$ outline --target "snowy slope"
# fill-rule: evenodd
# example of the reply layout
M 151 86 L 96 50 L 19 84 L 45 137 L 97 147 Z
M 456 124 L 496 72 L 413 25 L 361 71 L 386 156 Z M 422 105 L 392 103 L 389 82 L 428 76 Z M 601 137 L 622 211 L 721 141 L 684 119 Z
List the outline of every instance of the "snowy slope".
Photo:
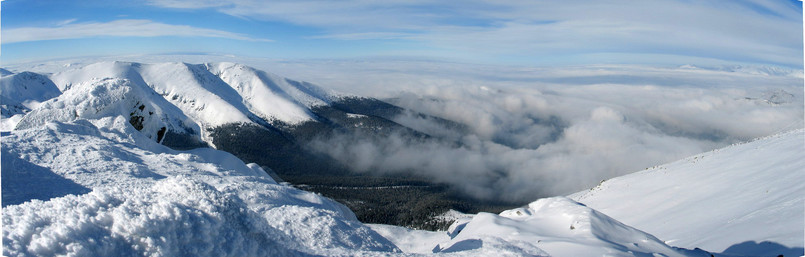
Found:
M 688 248 L 698 247 L 709 251 L 774 256 L 783 253 L 787 256 L 803 256 L 803 232 L 805 228 L 805 182 L 805 130 L 801 129 L 697 155 L 675 162 L 632 174 L 607 180 L 591 190 L 577 193 L 570 197 L 614 218 L 661 238 L 671 245 Z
M 184 152 L 175 151 L 158 144 L 135 131 L 126 118 L 118 116 L 89 120 L 81 119 L 66 123 L 48 123 L 44 126 L 4 133 L 2 143 L 3 254 L 7 256 L 35 255 L 122 256 L 140 255 L 155 256 L 261 256 L 370 254 L 376 251 L 391 253 L 397 251 L 394 245 L 357 221 L 352 213 L 342 205 L 318 195 L 277 184 L 256 165 L 247 165 L 228 153 L 205 148 Z
M 71 89 L 73 85 L 95 80 L 101 78 L 119 78 L 128 80 L 135 84 L 149 88 L 180 109 L 202 127 L 219 125 L 230 123 L 251 122 L 247 108 L 240 101 L 240 97 L 224 83 L 211 74 L 207 73 L 188 64 L 180 63 L 145 64 L 121 62 L 101 62 L 57 73 L 51 76 L 55 84 L 65 91 Z
M 2 118 L 2 123 L 0 126 L 0 130 L 5 131 L 9 131 L 13 129 L 22 117 L 22 115 L 39 106 L 40 103 L 57 96 L 62 93 L 46 76 L 30 72 L 23 72 L 16 74 L 4 70 L 3 74 L 0 78 L 0 115 Z
M 92 80 L 73 85 L 58 97 L 45 102 L 25 116 L 17 125 L 17 129 L 25 129 L 39 127 L 51 121 L 65 122 L 80 119 L 95 119 L 104 117 L 125 116 L 139 131 L 157 142 L 161 142 L 167 130 L 183 132 L 188 132 L 199 137 L 200 128 L 194 123 L 180 110 L 155 93 L 151 89 L 124 79 L 116 79 L 109 78 L 100 80 Z
M 124 62 L 100 62 L 58 72 L 51 76 L 54 83 L 63 90 L 70 89 L 73 85 L 103 78 L 117 78 L 126 79 L 135 84 L 146 86 L 180 109 L 203 128 L 208 128 L 231 123 L 273 122 L 277 121 L 287 124 L 294 124 L 315 119 L 309 107 L 329 103 L 331 97 L 335 94 L 308 83 L 293 81 L 239 64 L 229 63 L 190 64 L 182 63 L 160 63 L 148 64 Z
M 313 114 L 308 109 L 315 106 L 329 104 L 331 93 L 308 83 L 294 81 L 283 78 L 239 64 L 231 63 L 219 63 L 215 64 L 204 64 L 208 70 L 219 77 L 233 88 L 238 91 L 247 105 L 266 120 L 278 119 L 284 122 L 294 124 L 307 120 L 313 119 Z

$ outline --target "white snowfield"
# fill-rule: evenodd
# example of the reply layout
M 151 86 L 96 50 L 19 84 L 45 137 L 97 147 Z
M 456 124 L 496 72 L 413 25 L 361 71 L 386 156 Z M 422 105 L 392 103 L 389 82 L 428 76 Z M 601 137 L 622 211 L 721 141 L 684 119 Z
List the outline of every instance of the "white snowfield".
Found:
M 805 130 L 801 129 L 718 150 L 626 176 L 610 179 L 593 189 L 568 196 L 540 199 L 523 207 L 496 214 L 484 213 L 460 219 L 446 232 L 417 231 L 394 226 L 361 224 L 347 207 L 321 196 L 276 183 L 257 164 L 245 164 L 231 154 L 208 148 L 180 152 L 160 145 L 154 137 L 157 129 L 167 127 L 195 130 L 231 122 L 253 122 L 253 118 L 293 123 L 310 118 L 309 107 L 328 103 L 332 94 L 308 84 L 288 80 L 232 63 L 193 65 L 178 63 L 148 64 L 111 62 L 94 64 L 53 74 L 50 78 L 63 94 L 29 107 L 31 111 L 20 120 L 16 130 L 2 133 L 2 194 L 3 256 L 408 256 L 415 255 L 480 256 L 711 256 L 802 256 L 805 202 Z M 132 113 L 143 117 L 140 130 L 130 124 Z M 3 86 L 3 98 L 15 92 Z M 4 82 L 13 75 L 3 75 Z
M 800 129 L 750 142 L 704 153 L 675 162 L 632 174 L 607 180 L 591 190 L 574 194 L 569 197 L 614 218 L 661 238 L 671 245 L 688 248 L 697 247 L 710 251 L 755 256 L 799 256 L 803 255 L 805 227 L 805 153 L 805 130 Z

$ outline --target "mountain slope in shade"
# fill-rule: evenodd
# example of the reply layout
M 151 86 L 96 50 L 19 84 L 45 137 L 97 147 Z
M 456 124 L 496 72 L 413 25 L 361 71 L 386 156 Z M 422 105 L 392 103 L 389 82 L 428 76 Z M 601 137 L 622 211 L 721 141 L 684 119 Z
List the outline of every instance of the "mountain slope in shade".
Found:
M 607 180 L 591 190 L 574 194 L 570 197 L 614 218 L 666 240 L 671 245 L 688 248 L 698 247 L 709 251 L 751 255 L 774 256 L 781 254 L 788 256 L 803 256 L 803 230 L 805 226 L 805 182 L 805 130 L 801 129 L 705 153 L 636 173 Z

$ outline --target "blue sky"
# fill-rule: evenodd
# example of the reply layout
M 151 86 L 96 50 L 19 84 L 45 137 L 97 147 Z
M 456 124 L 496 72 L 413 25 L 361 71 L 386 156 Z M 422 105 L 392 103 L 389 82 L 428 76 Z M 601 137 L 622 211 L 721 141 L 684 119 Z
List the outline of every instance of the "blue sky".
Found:
M 636 1 L 622 0 L 578 1 L 452 1 L 406 0 L 374 1 L 364 0 L 327 1 L 187 0 L 107 1 L 7 0 L 2 2 L 2 45 L 0 61 L 7 63 L 84 56 L 179 53 L 204 53 L 287 59 L 326 58 L 422 58 L 487 64 L 548 65 L 574 65 L 615 63 L 664 65 L 714 63 L 751 63 L 802 67 L 802 10 L 800 1 L 762 0 L 707 1 L 671 0 Z

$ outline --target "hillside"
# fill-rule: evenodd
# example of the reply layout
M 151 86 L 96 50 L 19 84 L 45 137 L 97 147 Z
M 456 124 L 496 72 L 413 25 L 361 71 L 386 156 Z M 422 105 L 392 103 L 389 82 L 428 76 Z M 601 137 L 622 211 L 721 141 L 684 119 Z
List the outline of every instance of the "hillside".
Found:
M 805 177 L 805 131 L 801 129 L 701 154 L 632 174 L 607 180 L 591 190 L 572 194 L 571 198 L 623 222 L 662 238 L 672 245 L 691 248 L 696 247 L 718 252 L 771 256 L 782 253 L 786 256 L 803 255 L 803 229 L 805 225 L 804 203 L 805 184 L 801 183 Z
M 26 72 L 0 77 L 3 97 L 16 101 L 2 101 L 4 130 L 38 128 L 49 122 L 67 122 L 120 115 L 126 118 L 135 129 L 157 143 L 179 150 L 209 147 L 228 152 L 247 162 L 254 163 L 271 172 L 275 179 L 302 186 L 343 203 L 354 209 L 362 221 L 432 229 L 445 228 L 449 225 L 446 221 L 430 222 L 431 218 L 450 209 L 465 211 L 499 211 L 511 205 L 466 200 L 449 186 L 406 174 L 377 175 L 375 171 L 384 172 L 384 167 L 372 167 L 371 172 L 354 167 L 332 156 L 332 140 L 338 138 L 340 147 L 350 148 L 360 144 L 382 144 L 390 138 L 411 142 L 428 143 L 448 141 L 395 122 L 398 116 L 414 117 L 420 120 L 431 120 L 442 126 L 461 129 L 460 124 L 403 109 L 377 99 L 341 94 L 309 83 L 292 80 L 239 64 L 226 62 L 198 64 L 176 63 L 143 63 L 114 61 L 93 63 L 60 69 L 51 74 Z M 380 187 L 376 194 L 365 194 L 357 188 Z M 404 186 L 392 190 L 383 186 Z

